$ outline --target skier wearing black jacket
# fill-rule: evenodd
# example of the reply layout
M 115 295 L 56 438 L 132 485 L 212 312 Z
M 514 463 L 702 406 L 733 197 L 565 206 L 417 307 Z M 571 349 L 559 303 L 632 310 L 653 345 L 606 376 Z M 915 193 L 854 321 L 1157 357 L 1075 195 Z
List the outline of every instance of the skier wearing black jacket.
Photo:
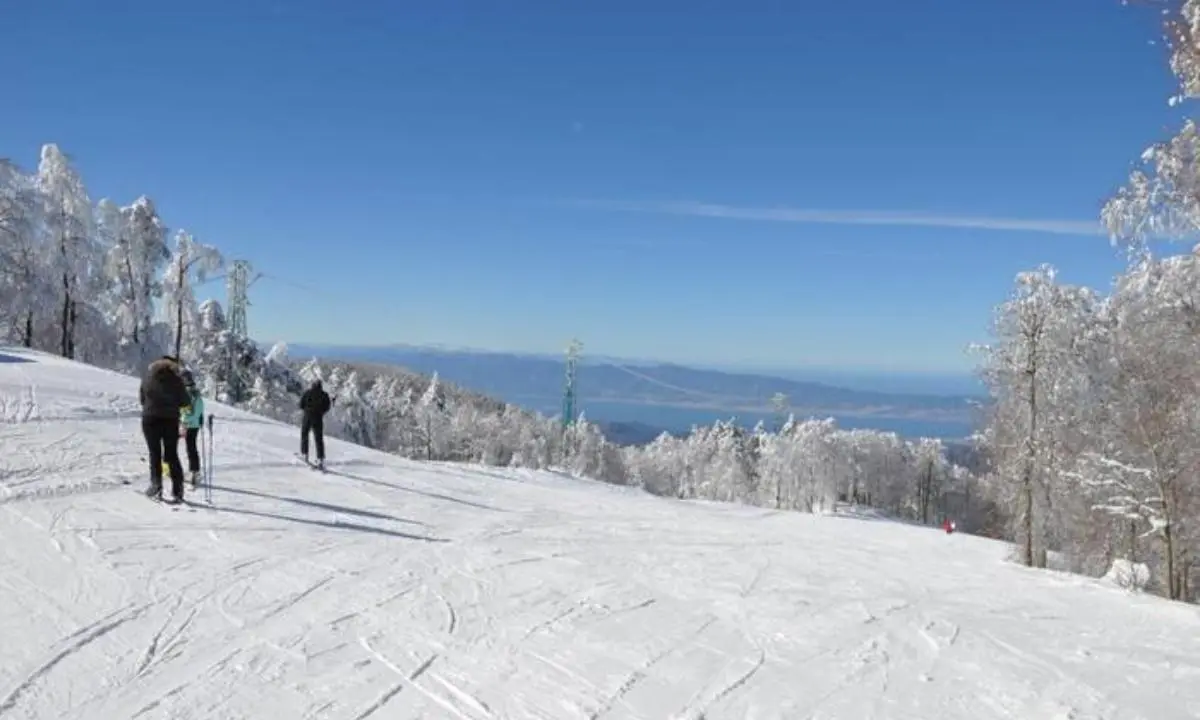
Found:
M 313 433 L 318 463 L 318 467 L 324 468 L 325 451 L 323 433 L 323 420 L 326 413 L 330 410 L 332 403 L 330 396 L 324 391 L 320 380 L 315 380 L 310 388 L 303 393 L 299 402 L 299 408 L 303 411 L 301 445 L 300 453 L 308 463 L 308 446 L 309 432 Z
M 171 356 L 164 356 L 149 365 L 139 390 L 139 398 L 142 408 L 142 431 L 148 446 L 151 482 L 145 494 L 158 500 L 162 498 L 163 462 L 168 465 L 172 483 L 172 501 L 182 502 L 184 476 L 178 453 L 180 409 L 190 403 L 190 398 L 181 375 L 181 369 L 178 360 Z

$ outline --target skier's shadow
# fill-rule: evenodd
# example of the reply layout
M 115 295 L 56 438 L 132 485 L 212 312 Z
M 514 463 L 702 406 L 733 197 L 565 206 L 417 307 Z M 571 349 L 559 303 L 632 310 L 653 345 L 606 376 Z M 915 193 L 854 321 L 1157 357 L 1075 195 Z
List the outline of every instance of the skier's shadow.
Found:
M 384 513 L 286 496 L 276 495 L 240 488 L 235 488 L 219 485 L 212 485 L 211 488 L 218 491 L 281 501 L 288 502 L 317 509 L 369 518 L 428 527 L 428 524 L 418 521 L 398 517 Z
M 297 523 L 332 529 L 357 531 L 410 540 L 439 543 L 452 542 L 447 539 L 408 533 L 355 523 L 325 521 L 246 509 L 214 505 L 203 508 L 216 512 L 222 512 Z
M 266 468 L 300 468 L 304 466 L 302 460 L 295 459 L 287 461 L 268 461 L 221 463 L 214 463 L 214 470 L 236 470 Z M 382 467 L 382 463 L 359 460 L 346 460 L 337 462 L 337 466 L 349 466 L 353 465 Z M 327 470 L 332 472 L 331 468 L 327 466 Z
M 331 468 L 327 468 L 326 473 L 352 480 L 403 492 L 411 493 L 477 508 L 497 512 L 511 512 L 506 509 L 434 492 L 424 491 L 376 479 L 344 472 Z

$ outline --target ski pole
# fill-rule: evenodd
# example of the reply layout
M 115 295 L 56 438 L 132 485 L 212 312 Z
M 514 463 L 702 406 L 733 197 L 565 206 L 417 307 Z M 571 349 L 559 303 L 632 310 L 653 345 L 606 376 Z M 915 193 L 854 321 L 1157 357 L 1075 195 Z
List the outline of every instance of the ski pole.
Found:
M 206 502 L 211 505 L 212 501 L 213 445 L 213 416 L 210 414 L 207 418 L 207 424 L 208 434 L 206 451 L 208 456 L 208 460 L 206 469 L 205 496 Z
M 210 442 L 205 431 L 204 425 L 202 424 L 200 431 L 201 449 L 203 457 L 202 464 L 202 474 L 200 482 L 203 488 L 204 492 L 205 501 L 208 502 L 208 475 L 210 468 L 209 448 Z M 207 425 L 207 418 L 202 422 Z
M 208 431 L 208 446 L 207 448 L 209 456 L 208 470 L 206 484 L 206 501 L 211 505 L 212 499 L 212 495 L 213 457 L 214 453 L 213 442 L 213 416 L 211 415 L 207 419 Z

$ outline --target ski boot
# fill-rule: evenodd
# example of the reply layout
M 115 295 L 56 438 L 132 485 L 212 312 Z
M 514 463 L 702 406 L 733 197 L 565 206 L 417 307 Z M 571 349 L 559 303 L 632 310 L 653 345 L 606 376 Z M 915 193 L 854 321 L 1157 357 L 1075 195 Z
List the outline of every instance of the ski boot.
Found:
M 177 483 L 172 477 L 171 494 L 169 498 L 164 498 L 163 501 L 168 504 L 173 505 L 178 505 L 184 503 L 184 483 L 181 477 Z
M 162 500 L 162 487 L 161 482 L 156 482 L 152 480 L 149 486 L 145 492 L 146 496 L 153 500 Z
M 190 474 L 190 483 L 193 490 L 197 489 L 201 475 L 200 471 L 192 471 Z

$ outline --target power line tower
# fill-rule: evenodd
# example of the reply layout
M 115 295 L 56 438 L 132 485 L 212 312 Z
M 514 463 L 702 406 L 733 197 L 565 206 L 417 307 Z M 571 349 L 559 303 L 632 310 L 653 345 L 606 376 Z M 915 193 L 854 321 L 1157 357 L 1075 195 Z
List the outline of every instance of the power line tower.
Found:
M 771 404 L 776 424 L 775 431 L 778 432 L 782 429 L 786 422 L 790 405 L 790 401 L 787 395 L 781 392 L 777 392 L 772 397 Z
M 228 330 L 232 336 L 243 338 L 248 337 L 247 310 L 249 303 L 248 295 L 251 267 L 249 262 L 244 260 L 235 260 L 231 265 L 227 278 L 228 312 Z
M 230 397 L 235 402 L 241 402 L 245 396 L 245 384 L 241 364 L 237 356 L 241 353 L 239 346 L 249 338 L 247 314 L 250 303 L 248 293 L 250 286 L 263 275 L 259 273 L 251 279 L 251 264 L 245 260 L 236 260 L 231 263 L 227 276 L 228 313 L 227 324 L 227 350 L 226 354 L 228 386 Z
M 583 346 L 579 339 L 573 339 L 567 348 L 566 359 L 565 382 L 562 412 L 562 422 L 564 430 L 573 425 L 576 419 L 577 398 L 576 391 L 576 381 L 579 356 Z

